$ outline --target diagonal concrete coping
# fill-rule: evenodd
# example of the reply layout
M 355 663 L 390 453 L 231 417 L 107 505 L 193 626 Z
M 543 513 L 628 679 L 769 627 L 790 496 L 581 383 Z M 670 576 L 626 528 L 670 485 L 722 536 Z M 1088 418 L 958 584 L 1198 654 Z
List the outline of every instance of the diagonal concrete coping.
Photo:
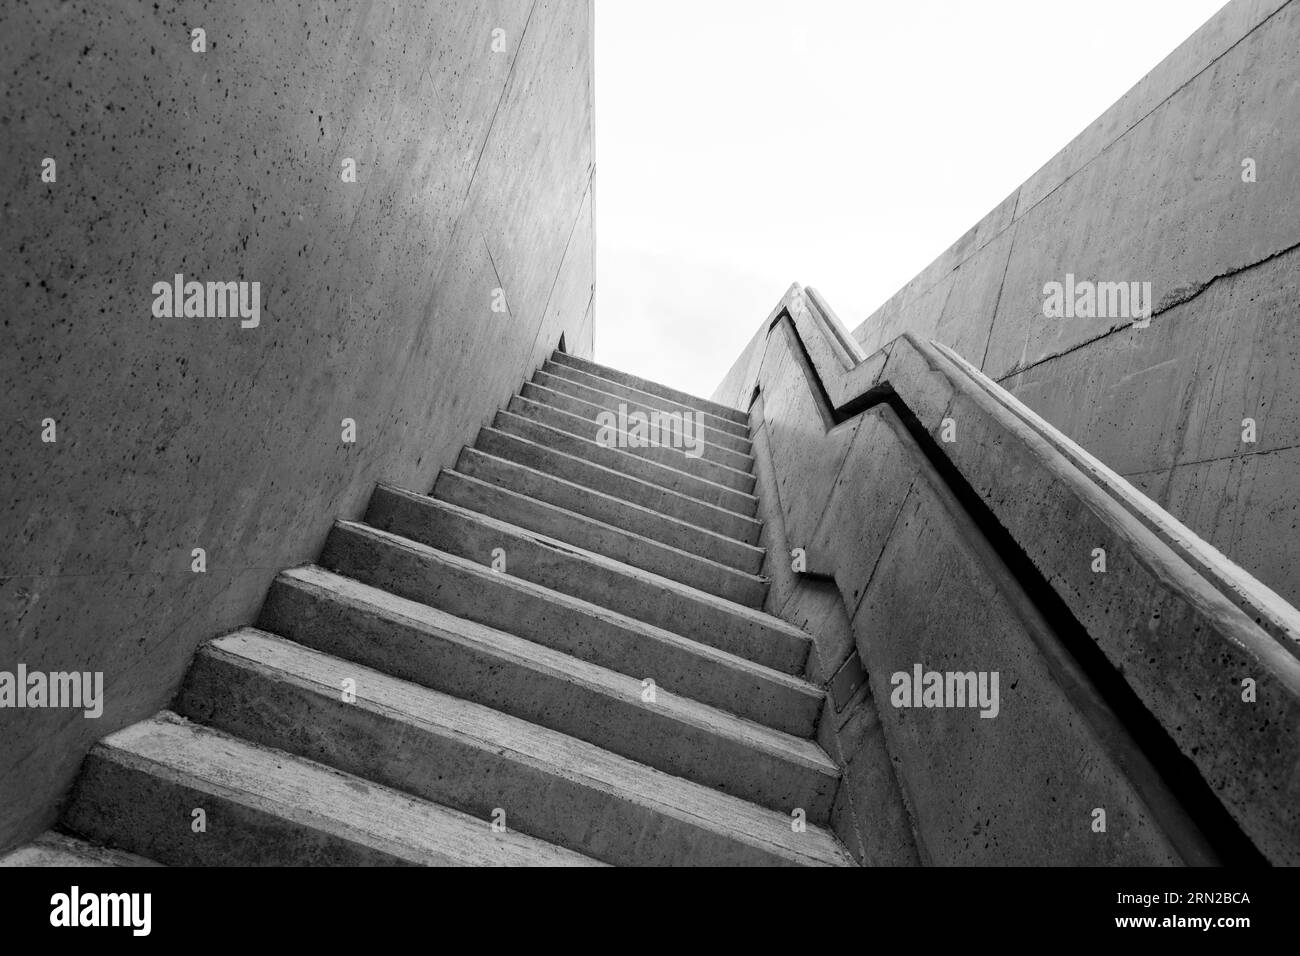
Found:
M 1068 459 L 1082 474 L 1104 490 L 1121 507 L 1140 521 L 1191 565 L 1221 593 L 1239 607 L 1295 657 L 1300 658 L 1300 611 L 1185 525 L 1126 480 L 1046 421 L 949 347 L 932 340 L 931 345 L 997 402 L 1036 431 L 1056 450 Z
M 1027 425 L 1073 466 L 1079 479 L 1100 487 L 1124 512 L 1137 519 L 1291 655 L 1300 661 L 1300 611 L 1177 519 L 948 346 L 932 340 L 927 343 L 957 371 L 1019 421 Z M 881 386 L 889 380 L 882 374 L 897 343 L 905 340 L 921 345 L 907 332 L 868 356 L 816 290 L 794 283 L 767 321 L 769 332 L 782 317 L 791 320 L 808 354 L 808 359 L 837 418 L 849 418 L 884 395 Z M 810 345 L 808 332 L 816 341 Z
M 1300 754 L 1293 741 L 1300 730 L 1300 612 L 946 346 L 904 333 L 868 356 L 846 345 L 847 331 L 821 298 L 793 283 L 764 323 L 762 335 L 784 334 L 828 431 L 881 403 L 891 405 L 928 459 L 1043 613 L 1171 791 L 1217 845 L 1243 861 L 1257 854 L 1277 864 L 1300 865 L 1300 808 L 1294 797 Z M 1099 579 L 1078 557 L 1081 549 L 1103 545 L 1115 573 Z M 964 440 L 947 443 L 940 439 L 945 422 L 963 421 Z

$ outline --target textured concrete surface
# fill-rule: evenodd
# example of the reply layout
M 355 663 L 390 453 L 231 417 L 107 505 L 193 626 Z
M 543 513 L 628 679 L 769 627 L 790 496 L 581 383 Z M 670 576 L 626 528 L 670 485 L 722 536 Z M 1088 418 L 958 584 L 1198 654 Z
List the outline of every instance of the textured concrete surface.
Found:
M 705 455 L 695 458 L 685 458 L 674 449 L 657 446 L 624 445 L 623 431 L 615 431 L 622 451 L 744 493 L 752 491 L 754 479 L 747 466 L 740 468 L 714 462 L 707 457 L 708 449 L 706 444 Z M 595 420 L 576 412 L 567 411 L 551 403 L 555 393 L 529 387 L 524 390 L 536 397 L 532 399 L 521 396 L 512 397 L 508 409 L 510 413 L 549 427 L 594 440 L 600 433 L 600 427 Z
M 1131 478 L 1202 536 L 1293 603 L 1300 603 L 1300 484 L 1295 479 L 1300 442 L 1295 324 L 1300 248 L 1300 3 L 1293 0 L 1233 0 L 1068 145 L 853 331 L 868 354 L 905 332 L 947 344 L 1113 468 Z M 1090 281 L 1150 281 L 1156 311 L 1148 328 L 1134 329 L 1129 320 L 1044 318 L 1043 285 L 1071 274 Z M 713 398 L 745 405 L 758 353 L 751 342 Z M 1242 441 L 1242 419 L 1256 419 L 1257 442 Z M 1255 182 L 1244 182 L 1242 161 L 1255 160 Z
M 199 670 L 181 698 L 188 710 L 221 729 L 265 746 L 280 748 L 490 821 L 494 808 L 505 807 L 511 827 L 614 864 L 640 864 L 836 862 L 842 851 L 827 834 L 792 833 L 788 812 L 773 811 L 643 765 L 527 721 L 269 636 L 228 649 L 223 668 Z M 358 688 L 355 704 L 343 704 L 334 689 L 351 676 Z M 481 822 L 480 831 L 490 840 L 492 831 Z
M 981 660 L 999 656 L 1028 711 L 1005 710 L 995 720 L 1021 726 L 1022 740 L 985 730 L 985 744 L 949 725 L 909 738 L 878 708 L 906 793 L 912 765 L 935 767 L 934 740 L 947 749 L 975 746 L 974 765 L 1038 766 L 1048 789 L 1080 775 L 1071 755 L 1084 753 L 1093 782 L 1146 834 L 1124 850 L 1092 841 L 1059 844 L 1065 858 L 1196 861 L 1261 853 L 1274 862 L 1293 862 L 1300 853 L 1295 741 L 1300 719 L 1300 612 L 1201 540 L 1169 514 L 957 356 L 903 335 L 850 370 L 816 339 L 827 335 L 794 286 L 776 312 L 782 316 L 733 390 L 762 389 L 750 412 L 757 457 L 772 467 L 771 485 L 808 493 L 775 495 L 775 514 L 761 494 L 771 587 L 767 607 L 789 618 L 798 613 L 799 577 L 780 573 L 777 551 L 807 541 L 808 571 L 833 577 L 850 616 L 876 701 L 883 701 L 882 672 L 907 671 L 889 656 L 899 644 L 928 669 L 994 670 L 990 667 L 934 668 L 921 659 L 969 646 Z M 952 793 L 932 792 L 949 770 L 915 780 L 926 802 L 908 797 L 923 859 L 968 859 L 981 848 L 942 830 L 961 814 Z M 1068 793 L 1033 789 L 1031 778 L 1021 789 L 1035 796 L 1025 807 L 996 814 L 1021 819 L 1020 828 L 998 835 L 1002 855 L 1033 854 L 1017 841 L 1037 826 L 1050 831 Z M 1001 798 L 995 782 L 953 772 L 966 791 Z M 1070 744 L 1054 750 L 1032 731 L 1057 725 L 1047 736 Z
M 480 429 L 474 448 L 487 454 L 538 470 L 544 469 L 566 481 L 588 486 L 666 515 L 676 520 L 753 545 L 759 537 L 760 524 L 754 519 L 699 500 L 625 473 L 619 469 L 595 464 L 585 456 L 562 453 L 546 443 L 532 441 L 491 428 Z M 626 456 L 635 462 L 641 460 Z
M 1128 774 L 1123 753 L 1116 753 L 1105 729 L 1094 724 L 1088 709 L 1096 706 L 1062 656 L 1048 625 L 1034 615 L 1013 579 L 954 508 L 943 506 L 942 494 L 917 474 L 919 463 L 893 477 L 913 486 L 853 613 L 853 625 L 891 751 L 902 768 L 901 778 L 920 838 L 922 860 L 935 864 L 1161 865 L 1181 860 Z M 925 671 L 999 674 L 999 708 L 990 720 L 973 707 L 905 708 L 893 706 L 893 674 L 911 675 L 918 663 Z M 1106 832 L 1093 832 L 1094 807 L 1106 812 Z
M 197 644 L 252 618 L 274 573 L 314 556 L 336 515 L 357 516 L 379 478 L 423 489 L 563 337 L 569 351 L 590 355 L 593 268 L 590 10 L 587 0 L 444 0 L 418 4 L 133 4 L 123 2 L 7 5 L 0 37 L 3 191 L 0 372 L 7 401 L 0 442 L 6 493 L 0 507 L 0 668 L 103 670 L 107 703 L 100 721 L 52 709 L 0 711 L 0 849 L 42 831 L 90 742 L 156 710 L 169 698 Z M 261 320 L 255 329 L 228 318 L 153 318 L 151 285 L 177 273 L 199 281 L 260 281 Z M 191 572 L 192 548 L 206 549 L 207 573 Z M 189 30 L 206 29 L 207 51 L 192 52 Z M 344 417 L 356 420 L 356 443 L 340 441 Z M 40 441 L 45 418 L 55 419 L 57 442 Z M 43 157 L 56 160 L 56 181 L 41 180 Z M 341 179 L 345 159 L 356 160 L 356 183 Z M 492 51 L 494 29 L 504 30 L 503 52 Z M 498 287 L 508 311 L 491 311 Z
M 366 524 L 490 567 L 496 548 L 509 555 L 508 572 L 513 576 L 586 600 L 787 673 L 802 673 L 809 654 L 809 634 L 776 618 L 670 579 L 623 564 L 547 536 L 532 534 L 507 523 L 434 499 L 382 486 L 378 487 L 365 516 Z
M 576 657 L 630 674 L 653 677 L 658 686 L 795 733 L 810 735 L 820 706 L 821 691 L 806 682 L 594 604 L 569 597 L 387 533 L 357 525 L 339 525 L 331 535 L 321 556 L 322 564 L 352 578 L 551 647 Z M 262 619 L 275 614 L 270 629 L 280 633 L 294 625 L 276 604 L 286 579 L 281 575 L 274 586 Z
M 201 645 L 169 710 L 101 740 L 88 756 L 60 825 L 91 839 L 171 863 L 581 863 L 563 850 L 618 864 L 853 865 L 857 859 L 830 825 L 847 804 L 840 769 L 818 736 L 828 691 L 799 675 L 813 641 L 777 618 L 618 562 L 624 539 L 598 535 L 583 548 L 585 518 L 569 512 L 555 539 L 505 521 L 497 498 L 476 500 L 479 511 L 382 485 L 365 514 L 385 527 L 338 520 L 315 565 L 290 569 L 276 577 L 256 623 Z M 617 500 L 641 494 L 598 469 L 572 473 L 578 493 Z M 850 693 L 865 693 L 860 667 L 853 681 L 830 684 L 837 720 Z M 535 461 L 540 473 L 567 471 L 571 465 L 550 457 Z M 692 554 L 674 551 L 679 575 L 690 578 Z M 207 829 L 185 832 L 199 807 L 209 814 Z M 752 575 L 761 604 L 765 581 Z
M 753 496 L 629 453 L 623 449 L 596 444 L 577 435 L 557 429 L 503 409 L 493 420 L 493 427 L 504 433 L 516 436 L 538 444 L 544 444 L 564 454 L 579 455 L 594 464 L 624 472 L 631 476 L 709 503 L 746 517 L 753 517 L 756 510 L 756 500 Z
M 830 827 L 862 865 L 914 865 L 919 862 L 911 818 L 899 786 L 895 762 L 890 753 L 869 684 L 864 681 L 846 700 L 836 701 L 833 693 L 827 696 L 817 727 L 817 741 L 841 769 L 841 781 L 832 810 Z M 778 491 L 778 476 L 772 463 L 764 398 L 760 395 L 750 409 L 763 528 L 762 542 L 767 551 L 764 572 L 771 580 L 765 609 L 807 632 L 812 642 L 805 671 L 808 679 L 822 685 L 833 684 L 837 673 L 856 656 L 856 639 L 835 580 L 815 577 L 793 571 L 792 548 L 786 536 L 787 497 L 794 504 L 804 500 L 803 488 L 796 487 L 784 496 Z M 825 550 L 803 542 L 804 556 L 816 559 Z M 813 449 L 813 461 L 824 462 Z
M 662 688 L 652 704 L 642 699 L 642 671 L 609 669 L 499 629 L 487 627 L 373 587 L 315 569 L 301 569 L 278 585 L 275 632 L 300 644 L 557 731 L 663 771 L 779 810 L 803 805 L 814 822 L 825 822 L 838 782 L 839 770 L 809 739 L 814 721 L 808 720 L 800 738 L 776 729 L 776 719 L 761 725 Z M 204 646 L 188 674 L 176 707 L 188 715 L 194 688 L 203 684 L 219 695 L 227 662 L 223 650 L 245 637 L 254 641 L 260 632 L 247 631 Z
M 749 544 L 609 493 L 605 489 L 595 490 L 560 477 L 553 471 L 544 471 L 480 452 L 477 448 L 466 447 L 458 458 L 456 468 L 460 473 L 582 516 L 617 527 L 714 562 L 750 573 L 757 573 L 762 561 L 760 550 Z
M 183 720 L 165 712 L 107 737 L 92 749 L 70 801 L 65 821 L 79 832 L 99 839 L 126 842 L 147 852 L 151 858 L 170 865 L 244 866 L 253 865 L 412 865 L 435 866 L 472 865 L 529 866 L 593 865 L 595 861 L 518 832 L 493 832 L 479 819 L 335 769 Z M 194 809 L 204 810 L 204 831 L 193 829 Z
M 442 471 L 433 490 L 434 497 L 467 509 L 487 513 L 533 532 L 561 539 L 642 569 L 752 607 L 763 604 L 766 582 L 760 577 L 674 547 L 611 524 L 607 524 L 455 471 Z
M 160 865 L 143 857 L 97 845 L 56 831 L 47 831 L 31 842 L 0 857 L 0 867 L 147 867 Z

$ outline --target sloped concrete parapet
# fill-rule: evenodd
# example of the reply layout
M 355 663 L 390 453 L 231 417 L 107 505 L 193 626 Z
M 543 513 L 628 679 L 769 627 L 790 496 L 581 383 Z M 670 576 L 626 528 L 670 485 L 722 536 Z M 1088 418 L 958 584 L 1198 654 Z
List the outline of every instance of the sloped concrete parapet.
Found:
M 925 858 L 972 861 L 943 831 L 965 812 L 988 811 L 1026 768 L 1039 770 L 1058 785 L 989 817 L 1018 820 L 1014 833 L 999 833 L 997 857 L 1013 857 L 1054 831 L 1066 862 L 1300 860 L 1300 613 L 954 353 L 904 334 L 860 361 L 840 346 L 817 302 L 793 285 L 737 367 L 717 399 L 759 390 L 756 448 L 769 447 L 788 545 L 806 550 L 808 563 L 833 576 L 850 616 L 905 793 L 928 795 L 911 803 Z M 914 740 L 903 730 L 916 722 L 890 704 L 889 674 L 907 672 L 895 651 L 908 646 L 923 670 L 982 633 L 985 641 L 959 671 L 1006 668 L 1001 712 L 989 725 L 1027 720 L 1026 694 L 1046 693 L 1069 726 L 1089 728 L 1089 744 L 1035 752 L 1047 724 L 1040 713 L 998 759 L 972 752 L 970 761 L 994 760 L 1010 776 L 948 795 L 957 802 L 937 810 L 934 793 L 952 785 L 924 768 L 948 764 L 968 739 L 991 733 L 976 720 Z M 1084 821 L 1074 844 L 1051 818 L 1100 767 L 1104 778 L 1129 788 L 1127 797 L 1098 798 L 1084 811 L 1130 802 L 1122 818 L 1147 821 L 1105 852 Z M 1022 636 L 1043 660 L 1037 679 L 1003 657 Z M 1015 613 L 989 631 L 999 600 Z M 923 636 L 937 626 L 944 641 L 926 646 Z M 957 554 L 973 548 L 971 562 L 954 564 Z

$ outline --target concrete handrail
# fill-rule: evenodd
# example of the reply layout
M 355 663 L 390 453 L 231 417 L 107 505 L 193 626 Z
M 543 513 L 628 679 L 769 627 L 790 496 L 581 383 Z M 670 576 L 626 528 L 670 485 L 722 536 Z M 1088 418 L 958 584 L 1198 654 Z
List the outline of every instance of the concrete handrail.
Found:
M 1240 567 L 1142 492 L 1034 412 L 948 346 L 933 340 L 927 343 L 946 358 L 965 376 L 1009 412 L 1044 438 L 1077 469 L 1078 477 L 1103 489 L 1118 506 L 1151 529 L 1192 568 L 1249 615 L 1288 652 L 1300 660 L 1300 611 L 1262 582 Z M 821 349 L 809 349 L 809 360 L 838 416 L 855 414 L 881 382 L 854 373 L 882 368 L 897 339 L 868 357 L 815 288 L 795 284 L 789 288 L 773 316 L 789 315 L 807 349 L 806 334 L 819 334 L 837 353 L 852 359 L 842 371 L 828 366 Z
M 905 334 L 865 356 L 821 297 L 792 284 L 765 324 L 768 337 L 784 323 L 804 360 L 807 381 L 831 427 L 886 401 L 908 417 L 919 440 L 965 492 L 964 502 L 990 515 L 989 526 L 1028 562 L 1038 592 L 1050 591 L 1053 606 L 1103 654 L 1116 679 L 1141 705 L 1130 713 L 1159 723 L 1153 746 L 1175 747 L 1195 767 L 1202 786 L 1265 857 L 1277 863 L 1300 864 L 1300 612 L 946 346 Z M 1082 544 L 1103 547 L 1116 571 L 1102 583 L 1078 558 Z M 956 418 L 964 421 L 965 440 L 947 444 L 939 439 L 945 423 Z M 1255 695 L 1247 702 L 1241 688 L 1248 679 Z

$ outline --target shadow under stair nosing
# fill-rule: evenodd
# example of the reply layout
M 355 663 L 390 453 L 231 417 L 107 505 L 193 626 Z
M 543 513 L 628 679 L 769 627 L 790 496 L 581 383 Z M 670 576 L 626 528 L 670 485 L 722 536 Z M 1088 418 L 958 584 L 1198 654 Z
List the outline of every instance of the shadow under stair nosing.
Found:
M 857 865 L 829 827 L 842 771 L 814 739 L 827 692 L 803 678 L 813 644 L 809 634 L 760 610 L 767 590 L 746 414 L 556 353 L 534 377 L 557 388 L 526 383 L 425 495 L 379 485 L 361 522 L 336 520 L 316 564 L 287 570 L 273 580 L 257 622 L 200 646 L 171 708 L 109 736 L 91 749 L 60 822 L 73 837 L 52 833 L 23 851 L 23 859 L 102 859 L 111 863 L 427 865 Z M 700 412 L 716 441 L 697 459 L 673 447 L 610 448 L 596 442 L 596 416 L 610 401 L 644 409 Z M 208 811 L 208 831 L 198 840 L 189 827 L 195 805 Z M 501 808 L 507 813 L 504 832 L 491 825 Z M 799 811 L 810 821 L 802 831 L 790 823 Z

